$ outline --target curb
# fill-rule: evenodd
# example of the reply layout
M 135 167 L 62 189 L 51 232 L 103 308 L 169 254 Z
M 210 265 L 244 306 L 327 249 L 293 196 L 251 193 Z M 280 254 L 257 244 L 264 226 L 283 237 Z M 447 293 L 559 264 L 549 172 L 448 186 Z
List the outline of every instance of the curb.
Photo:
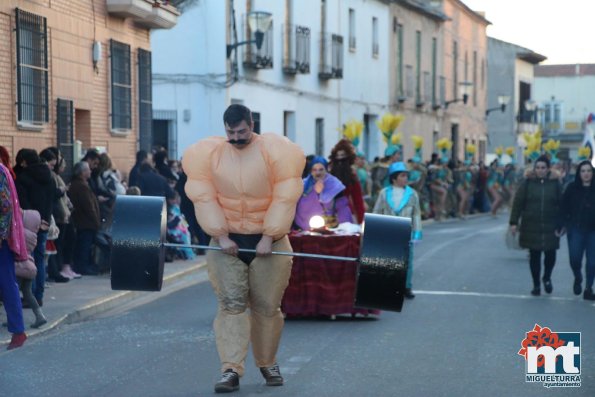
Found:
M 155 292 L 145 291 L 119 291 L 93 301 L 75 309 L 70 313 L 68 313 L 46 324 L 42 328 L 36 329 L 27 328 L 26 332 L 28 339 L 35 336 L 43 334 L 52 330 L 62 324 L 72 324 L 83 321 L 91 316 L 96 315 L 149 294 L 153 294 Z M 198 263 L 186 269 L 175 272 L 164 277 L 163 281 L 162 292 L 170 285 L 192 273 L 196 272 L 206 266 L 206 260 L 203 260 Z M 0 340 L 0 345 L 8 345 L 10 342 L 10 338 L 5 340 Z

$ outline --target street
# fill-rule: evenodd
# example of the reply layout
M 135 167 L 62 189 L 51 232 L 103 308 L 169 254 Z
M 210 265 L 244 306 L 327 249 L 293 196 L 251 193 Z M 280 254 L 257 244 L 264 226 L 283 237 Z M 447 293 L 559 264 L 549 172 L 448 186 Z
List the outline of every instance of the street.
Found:
M 507 396 L 595 396 L 595 305 L 572 294 L 572 281 L 565 236 L 562 241 L 552 279 L 554 294 L 535 297 L 528 294 L 532 287 L 526 251 L 507 251 L 504 242 L 507 213 L 496 219 L 486 216 L 465 220 L 429 224 L 424 230 L 424 241 L 416 247 L 413 285 L 416 298 L 406 302 L 402 313 L 383 312 L 376 318 L 340 316 L 334 321 L 326 319 L 287 319 L 278 356 L 285 383 L 284 387 L 267 387 L 249 355 L 238 396 Z M 29 340 L 23 348 L 0 352 L 0 396 L 210 396 L 219 374 L 219 363 L 211 327 L 217 304 L 208 281 L 199 283 L 146 304 L 121 308 L 78 324 L 64 325 L 41 337 Z M 517 354 L 525 335 L 536 324 L 561 332 L 581 332 L 581 388 L 544 388 L 541 383 L 525 383 L 525 359 Z

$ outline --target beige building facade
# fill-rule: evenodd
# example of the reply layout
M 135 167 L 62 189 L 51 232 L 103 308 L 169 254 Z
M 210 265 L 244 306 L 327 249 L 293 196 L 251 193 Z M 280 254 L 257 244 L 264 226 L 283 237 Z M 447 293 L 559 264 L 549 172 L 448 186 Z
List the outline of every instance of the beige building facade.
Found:
M 142 0 L 5 0 L 0 3 L 0 33 L 5 39 L 0 42 L 0 145 L 7 147 L 13 158 L 21 148 L 42 149 L 49 146 L 58 146 L 71 162 L 79 158 L 79 147 L 85 149 L 93 147 L 106 150 L 112 158 L 116 167 L 126 172 L 132 165 L 143 134 L 150 134 L 152 116 L 150 32 L 151 28 L 166 28 L 174 26 L 178 14 L 176 9 L 160 1 Z
M 403 147 L 405 160 L 411 158 L 414 152 L 411 135 L 423 136 L 424 144 L 422 151 L 424 160 L 429 159 L 440 131 L 442 115 L 441 108 L 444 101 L 444 78 L 443 74 L 444 64 L 443 54 L 444 40 L 444 24 L 449 18 L 438 8 L 433 9 L 421 6 L 416 2 L 404 0 L 391 3 L 392 27 L 390 46 L 391 51 L 390 62 L 390 104 L 393 112 L 403 115 L 404 119 L 397 131 L 403 133 Z
M 441 136 L 449 137 L 453 142 L 453 156 L 462 160 L 464 156 L 465 144 L 470 143 L 476 145 L 478 150 L 475 156 L 475 161 L 484 161 L 486 152 L 487 140 L 487 126 L 485 117 L 487 94 L 487 77 L 488 73 L 487 56 L 488 47 L 486 29 L 490 22 L 481 14 L 470 9 L 461 0 L 443 0 L 443 10 L 450 18 L 444 25 L 444 68 L 446 103 L 456 100 L 444 109 L 440 132 Z M 468 99 L 465 105 L 461 100 L 466 87 Z
M 487 41 L 486 28 L 489 23 L 482 15 L 471 10 L 460 0 L 425 1 L 397 0 L 391 3 L 392 26 L 390 68 L 391 81 L 390 90 L 391 109 L 405 117 L 399 129 L 404 135 L 404 159 L 412 158 L 413 150 L 410 135 L 419 135 L 424 138 L 423 157 L 428 160 L 432 152 L 437 152 L 435 144 L 439 138 L 450 138 L 453 142 L 452 157 L 460 160 L 464 159 L 464 149 L 467 142 L 477 145 L 476 161 L 484 160 L 487 140 L 485 119 L 487 84 Z M 463 103 L 464 89 L 468 102 Z

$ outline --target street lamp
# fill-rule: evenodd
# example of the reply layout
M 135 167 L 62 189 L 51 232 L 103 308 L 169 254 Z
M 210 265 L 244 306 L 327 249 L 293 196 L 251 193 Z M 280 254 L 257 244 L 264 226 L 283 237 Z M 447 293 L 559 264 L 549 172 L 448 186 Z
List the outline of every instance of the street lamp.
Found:
M 505 112 L 506 108 L 507 105 L 510 100 L 509 96 L 498 95 L 498 100 L 499 106 L 493 108 L 487 109 L 485 115 L 488 116 L 490 112 L 500 109 L 503 112 Z
M 445 102 L 444 104 L 445 110 L 452 103 L 462 101 L 464 105 L 465 103 L 466 105 L 470 92 L 471 88 L 473 85 L 473 83 L 468 81 L 464 81 L 459 83 L 459 91 L 460 98 L 456 98 L 452 100 Z
M 247 14 L 247 19 L 250 31 L 254 32 L 255 40 L 249 40 L 227 45 L 227 58 L 229 58 L 233 50 L 242 45 L 255 43 L 258 50 L 260 50 L 263 43 L 265 32 L 269 30 L 272 22 L 272 13 L 261 11 L 252 11 Z

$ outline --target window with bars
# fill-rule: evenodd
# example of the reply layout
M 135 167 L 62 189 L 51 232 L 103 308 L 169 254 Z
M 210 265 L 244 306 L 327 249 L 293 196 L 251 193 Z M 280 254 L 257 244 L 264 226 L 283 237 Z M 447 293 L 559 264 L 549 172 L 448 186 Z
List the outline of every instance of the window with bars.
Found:
M 152 106 L 152 79 L 151 75 L 152 71 L 151 52 L 140 48 L 138 50 L 138 73 L 139 99 L 139 145 L 140 149 L 150 151 L 152 143 L 152 121 L 153 117 Z
M 66 167 L 62 177 L 65 181 L 69 181 L 72 175 L 72 167 L 74 163 L 74 108 L 72 100 L 57 98 L 57 115 L 56 119 L 57 131 L 57 145 L 60 152 L 66 162 Z
M 16 49 L 17 71 L 17 116 L 19 122 L 37 124 L 48 122 L 49 118 L 48 99 L 48 64 L 47 41 L 47 23 L 46 18 L 16 8 Z
M 315 123 L 315 151 L 316 155 L 320 156 L 324 156 L 324 119 L 322 118 L 316 118 Z
M 117 130 L 129 130 L 132 128 L 131 117 L 131 74 L 130 51 L 130 46 L 114 40 L 110 40 L 111 72 L 111 93 L 112 129 Z

